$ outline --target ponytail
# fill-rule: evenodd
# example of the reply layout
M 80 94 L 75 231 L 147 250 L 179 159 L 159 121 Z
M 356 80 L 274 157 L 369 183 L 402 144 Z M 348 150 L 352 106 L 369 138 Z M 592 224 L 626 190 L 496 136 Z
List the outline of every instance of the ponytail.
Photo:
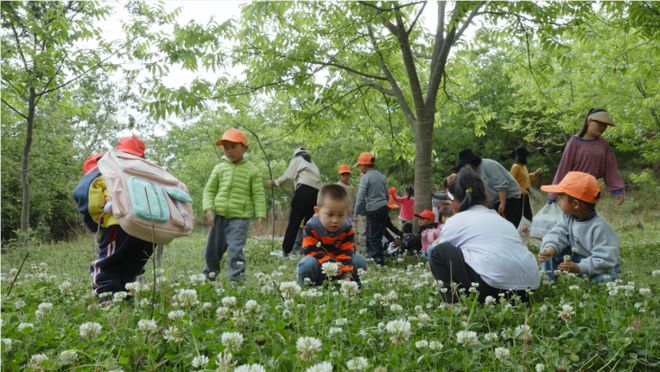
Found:
M 578 137 L 582 137 L 586 134 L 588 130 L 588 126 L 589 116 L 595 113 L 600 112 L 608 112 L 604 109 L 600 108 L 591 108 L 586 115 L 584 120 L 584 124 L 581 130 L 578 135 Z
M 459 212 L 461 212 L 469 209 L 475 205 L 486 205 L 487 201 L 487 197 L 483 182 L 477 173 L 468 168 L 462 168 L 459 172 L 456 178 L 448 184 L 448 191 L 454 196 L 454 200 L 460 203 Z
M 405 191 L 406 191 L 407 195 L 407 199 L 409 200 L 410 199 L 414 196 L 414 190 L 413 186 L 408 186 Z

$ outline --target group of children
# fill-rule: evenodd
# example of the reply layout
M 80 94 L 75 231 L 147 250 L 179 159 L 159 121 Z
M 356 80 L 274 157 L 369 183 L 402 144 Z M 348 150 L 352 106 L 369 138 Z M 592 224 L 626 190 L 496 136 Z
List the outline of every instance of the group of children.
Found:
M 336 279 L 359 281 L 358 270 L 367 268 L 366 259 L 356 252 L 354 223 L 363 215 L 366 220 L 366 254 L 379 265 L 386 263 L 382 242 L 386 228 L 390 225 L 388 202 L 392 196 L 402 205 L 400 217 L 404 223 L 404 241 L 406 248 L 424 255 L 441 240 L 443 224 L 455 213 L 460 211 L 459 205 L 451 201 L 439 203 L 434 210 L 426 210 L 413 215 L 419 218 L 420 232 L 412 236 L 411 226 L 413 193 L 411 188 L 401 199 L 388 189 L 386 177 L 376 169 L 376 159 L 372 153 L 364 152 L 359 155 L 356 165 L 362 174 L 357 191 L 351 184 L 351 167 L 345 164 L 339 166 L 339 183 L 323 185 L 319 192 L 314 216 L 305 225 L 303 233 L 303 257 L 297 266 L 298 283 L 309 281 L 317 284 L 331 276 Z M 237 281 L 245 274 L 246 264 L 243 249 L 247 238 L 249 219 L 257 217 L 257 230 L 261 229 L 266 210 L 263 181 L 255 165 L 246 159 L 248 140 L 244 133 L 236 129 L 228 129 L 216 143 L 224 149 L 224 157 L 213 170 L 204 189 L 202 204 L 209 220 L 212 224 L 205 250 L 205 274 L 209 280 L 215 280 L 220 271 L 220 262 L 226 251 L 229 281 Z M 587 275 L 596 280 L 614 279 L 619 273 L 619 244 L 617 235 L 594 209 L 600 194 L 600 188 L 594 176 L 580 172 L 569 172 L 558 185 L 545 186 L 541 189 L 559 195 L 559 203 L 564 215 L 542 241 L 538 259 L 552 280 L 555 269 Z M 107 229 L 100 247 L 99 259 L 93 264 L 94 278 L 121 275 L 121 265 L 129 265 L 128 258 L 109 267 L 103 268 L 104 246 L 115 246 L 106 242 L 109 238 L 120 239 L 112 229 Z M 97 292 L 122 290 L 125 283 L 140 273 L 146 261 L 145 257 L 140 257 L 138 268 L 132 268 L 125 279 L 107 287 L 95 286 Z M 324 269 L 326 262 L 333 262 L 338 269 L 331 272 Z M 465 198 L 471 198 L 472 188 L 461 191 Z M 151 254 L 147 244 L 143 244 L 146 258 Z M 98 201 L 96 208 L 102 210 L 103 201 Z M 479 178 L 479 174 L 469 170 L 473 177 Z M 561 259 L 569 253 L 571 260 Z M 447 186 L 449 199 L 453 199 Z

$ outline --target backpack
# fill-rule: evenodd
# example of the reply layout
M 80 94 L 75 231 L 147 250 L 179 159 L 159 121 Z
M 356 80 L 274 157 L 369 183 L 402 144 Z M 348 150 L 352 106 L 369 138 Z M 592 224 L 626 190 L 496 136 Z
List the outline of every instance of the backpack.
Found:
M 193 226 L 192 200 L 185 185 L 161 167 L 143 158 L 121 151 L 111 150 L 98 161 L 98 169 L 103 176 L 112 200 L 112 212 L 122 229 L 132 236 L 147 241 L 160 244 L 166 244 L 175 238 L 191 235 Z

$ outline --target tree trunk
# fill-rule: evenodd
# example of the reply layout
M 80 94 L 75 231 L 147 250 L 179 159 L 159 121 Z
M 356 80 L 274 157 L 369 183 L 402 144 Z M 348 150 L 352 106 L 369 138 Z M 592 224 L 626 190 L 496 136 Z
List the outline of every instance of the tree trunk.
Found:
M 25 141 L 23 152 L 21 180 L 22 190 L 22 205 L 20 221 L 20 241 L 25 242 L 28 236 L 30 212 L 30 195 L 29 172 L 29 159 L 33 138 L 34 120 L 36 108 L 36 94 L 34 88 L 30 88 L 28 100 L 28 108 L 27 125 Z
M 414 126 L 415 130 L 415 166 L 414 189 L 415 197 L 414 208 L 415 214 L 427 209 L 431 209 L 432 205 L 432 197 L 433 187 L 431 179 L 433 170 L 432 159 L 433 131 L 434 117 L 432 113 L 419 118 Z M 417 221 L 415 221 L 415 231 L 417 231 Z

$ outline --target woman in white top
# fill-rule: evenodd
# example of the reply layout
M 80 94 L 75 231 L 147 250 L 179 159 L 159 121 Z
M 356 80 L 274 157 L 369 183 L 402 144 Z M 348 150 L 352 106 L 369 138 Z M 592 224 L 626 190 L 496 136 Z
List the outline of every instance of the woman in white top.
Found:
M 446 221 L 437 245 L 431 248 L 430 259 L 430 266 L 435 279 L 443 282 L 447 292 L 441 295 L 446 302 L 457 302 L 460 288 L 468 291 L 472 283 L 478 283 L 479 301 L 483 302 L 488 295 L 498 299 L 501 292 L 508 295 L 512 292 L 516 293 L 524 300 L 528 299 L 525 290 L 538 288 L 540 282 L 536 259 L 522 241 L 515 227 L 495 211 L 487 207 L 487 195 L 481 178 L 469 168 L 464 168 L 448 183 L 448 193 L 452 202 L 452 208 L 456 214 Z
M 293 180 L 294 192 L 291 204 L 291 210 L 287 227 L 282 245 L 282 255 L 285 257 L 289 255 L 293 248 L 298 231 L 302 221 L 304 225 L 313 215 L 317 200 L 317 195 L 322 185 L 319 169 L 312 161 L 308 151 L 302 147 L 294 149 L 293 158 L 290 162 L 288 167 L 282 176 L 276 180 L 269 180 L 270 187 L 278 187 L 289 180 Z

